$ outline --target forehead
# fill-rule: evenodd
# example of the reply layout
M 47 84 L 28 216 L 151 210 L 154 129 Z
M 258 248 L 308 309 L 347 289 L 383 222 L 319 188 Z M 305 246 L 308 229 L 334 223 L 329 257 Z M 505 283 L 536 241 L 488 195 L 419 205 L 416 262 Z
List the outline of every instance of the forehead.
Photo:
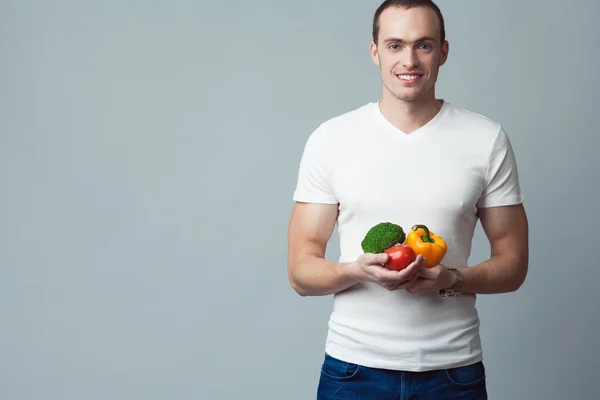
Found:
M 382 41 L 389 37 L 396 37 L 407 41 L 411 41 L 426 36 L 430 36 L 436 38 L 440 38 L 440 31 L 439 20 L 434 10 L 428 7 L 416 7 L 408 9 L 393 7 L 389 7 L 381 14 L 379 22 L 379 40 Z

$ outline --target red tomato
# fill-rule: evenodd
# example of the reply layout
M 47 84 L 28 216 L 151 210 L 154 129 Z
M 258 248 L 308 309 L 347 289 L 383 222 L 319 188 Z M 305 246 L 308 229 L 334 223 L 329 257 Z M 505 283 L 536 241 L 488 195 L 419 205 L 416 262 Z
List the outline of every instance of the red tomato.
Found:
M 388 261 L 384 265 L 387 269 L 399 271 L 405 268 L 413 262 L 416 258 L 416 254 L 414 250 L 409 246 L 405 245 L 396 245 L 383 251 L 389 255 Z

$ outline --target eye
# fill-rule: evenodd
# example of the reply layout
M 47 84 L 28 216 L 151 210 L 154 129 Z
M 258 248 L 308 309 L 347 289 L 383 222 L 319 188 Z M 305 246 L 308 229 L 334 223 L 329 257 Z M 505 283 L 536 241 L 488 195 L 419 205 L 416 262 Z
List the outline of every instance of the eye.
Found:
M 425 43 L 423 43 L 418 47 L 428 50 L 432 48 L 429 44 Z
M 399 45 L 397 44 L 392 44 L 387 47 L 393 50 L 395 50 L 399 48 Z

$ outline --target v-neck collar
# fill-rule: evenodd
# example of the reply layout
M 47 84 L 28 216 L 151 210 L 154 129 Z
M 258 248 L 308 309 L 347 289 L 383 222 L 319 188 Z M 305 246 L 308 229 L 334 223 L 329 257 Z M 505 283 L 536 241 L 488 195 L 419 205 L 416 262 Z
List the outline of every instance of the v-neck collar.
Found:
M 442 103 L 442 106 L 436 115 L 432 119 L 422 126 L 410 133 L 406 133 L 391 123 L 383 114 L 379 106 L 381 101 L 373 102 L 374 113 L 375 111 L 375 117 L 383 128 L 398 137 L 402 139 L 411 140 L 423 136 L 426 132 L 431 130 L 437 126 L 447 112 L 449 105 L 444 99 L 441 99 Z

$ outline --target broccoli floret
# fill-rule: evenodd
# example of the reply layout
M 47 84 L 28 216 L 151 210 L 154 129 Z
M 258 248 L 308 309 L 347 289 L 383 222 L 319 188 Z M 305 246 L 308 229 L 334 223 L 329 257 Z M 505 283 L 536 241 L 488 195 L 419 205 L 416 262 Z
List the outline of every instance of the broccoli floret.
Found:
M 365 253 L 380 253 L 389 248 L 395 245 L 404 243 L 406 236 L 401 226 L 390 222 L 382 222 L 370 228 L 360 245 Z

